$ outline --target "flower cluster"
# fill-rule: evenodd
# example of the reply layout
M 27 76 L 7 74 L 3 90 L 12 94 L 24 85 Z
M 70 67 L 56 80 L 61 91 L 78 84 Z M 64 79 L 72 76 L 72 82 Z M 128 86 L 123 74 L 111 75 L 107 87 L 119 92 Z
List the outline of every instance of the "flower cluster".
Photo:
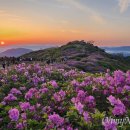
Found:
M 111 95 L 111 96 L 108 97 L 108 99 L 112 106 L 114 106 L 113 110 L 112 111 L 113 114 L 116 115 L 124 115 L 126 113 L 126 109 L 124 104 L 118 99 L 117 99 Z
M 17 121 L 19 118 L 19 110 L 15 108 L 14 109 L 10 109 L 8 113 L 9 113 L 9 118 L 13 121 Z
M 64 118 L 60 117 L 59 115 L 54 113 L 54 114 L 49 116 L 48 119 L 51 123 L 53 123 L 54 126 L 62 126 L 64 122 Z
M 124 72 L 120 70 L 113 72 L 108 71 L 104 73 L 93 74 L 87 73 L 73 69 L 59 69 L 59 67 L 49 65 L 41 67 L 39 64 L 31 64 L 27 65 L 24 63 L 17 65 L 8 70 L 0 71 L 1 75 L 0 76 L 0 129 L 23 130 L 27 129 L 30 130 L 32 129 L 37 130 L 96 130 L 117 130 L 121 128 L 116 122 L 108 122 L 106 121 L 102 122 L 103 117 L 116 117 L 120 118 L 125 117 L 130 115 L 130 71 Z M 129 124 L 124 124 L 123 129 L 129 129 Z
M 66 93 L 62 90 L 58 91 L 60 92 L 54 93 L 54 100 L 59 102 L 63 100 L 64 100 Z

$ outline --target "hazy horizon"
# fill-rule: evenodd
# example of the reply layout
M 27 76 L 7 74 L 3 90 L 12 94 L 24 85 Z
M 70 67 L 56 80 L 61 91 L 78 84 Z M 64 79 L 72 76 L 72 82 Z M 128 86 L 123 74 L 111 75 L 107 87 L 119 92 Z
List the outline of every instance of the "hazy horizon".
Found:
M 54 47 L 54 45 L 14 45 L 12 46 L 3 46 L 0 48 L 0 52 L 7 51 L 5 50 L 11 49 L 24 48 L 28 49 L 32 49 L 33 51 L 47 48 L 52 47 Z
M 14 45 L 2 46 L 0 48 L 0 53 L 10 49 L 24 48 L 33 50 L 34 51 L 42 49 L 44 49 L 52 47 L 57 47 L 62 45 L 59 45 L 55 44 L 57 45 L 51 44 L 47 45 L 49 44 L 35 44 L 29 45 L 31 44 L 27 45 L 23 45 L 17 44 L 18 45 Z M 122 47 L 128 47 L 126 46 L 98 46 L 101 48 L 106 48 L 106 52 L 110 53 L 124 53 L 124 52 L 128 54 L 130 54 L 130 52 L 125 50 L 121 51 L 123 50 L 117 50 L 114 52 L 115 51 L 111 50 L 111 48 Z

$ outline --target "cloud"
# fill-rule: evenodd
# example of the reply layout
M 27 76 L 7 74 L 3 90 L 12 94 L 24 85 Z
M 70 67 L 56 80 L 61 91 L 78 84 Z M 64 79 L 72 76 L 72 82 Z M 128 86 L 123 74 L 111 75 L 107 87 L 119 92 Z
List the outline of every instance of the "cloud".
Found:
M 79 34 L 84 33 L 82 31 L 74 29 L 61 29 L 60 32 L 64 33 L 68 33 Z
M 87 17 L 88 17 L 94 21 L 99 24 L 103 24 L 107 22 L 106 21 L 104 17 L 102 16 L 96 11 L 86 5 L 83 4 L 79 1 L 81 0 L 53 0 L 55 1 L 51 0 L 48 2 L 52 3 L 51 2 L 57 6 L 58 7 L 67 9 L 65 8 L 69 8 L 72 7 L 76 8 L 84 13 L 88 14 L 87 15 Z M 36 2 L 40 1 L 38 2 L 46 2 L 43 0 L 27 0 L 33 2 L 35 1 Z
M 4 10 L 0 10 L 0 17 L 4 17 L 14 20 L 23 20 L 21 21 L 25 20 L 24 17 L 19 16 L 17 15 Z
M 57 0 L 55 1 L 62 2 L 69 5 L 74 7 L 83 12 L 89 15 L 91 19 L 92 19 L 96 22 L 100 24 L 102 24 L 106 23 L 106 20 L 103 18 L 105 17 L 103 17 L 96 11 L 92 9 L 86 5 L 80 4 L 82 3 L 78 0 Z
M 119 2 L 120 12 L 122 13 L 126 11 L 130 5 L 130 0 L 118 0 Z

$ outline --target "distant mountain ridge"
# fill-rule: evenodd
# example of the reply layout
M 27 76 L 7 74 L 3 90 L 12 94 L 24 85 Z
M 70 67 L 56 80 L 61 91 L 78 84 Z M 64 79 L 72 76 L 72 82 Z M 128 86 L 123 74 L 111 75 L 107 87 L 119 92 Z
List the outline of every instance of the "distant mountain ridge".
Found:
M 103 49 L 107 52 L 113 54 L 117 53 L 121 53 L 125 56 L 130 56 L 130 46 L 121 46 L 117 47 L 100 47 Z
M 9 49 L 5 51 L 0 53 L 0 57 L 5 57 L 3 56 L 12 57 L 18 57 L 24 54 L 32 52 L 32 50 L 31 49 L 21 48 L 11 48 L 13 49 Z
M 100 47 L 104 49 L 119 50 L 126 51 L 130 51 L 130 46 L 119 46 L 115 47 Z

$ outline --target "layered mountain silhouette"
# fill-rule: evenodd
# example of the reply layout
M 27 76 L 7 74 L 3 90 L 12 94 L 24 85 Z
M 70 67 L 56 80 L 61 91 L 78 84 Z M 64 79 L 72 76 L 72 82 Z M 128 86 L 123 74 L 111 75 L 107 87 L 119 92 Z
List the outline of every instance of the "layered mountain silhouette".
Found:
M 55 47 L 47 49 L 31 52 L 22 56 L 22 57 L 27 58 L 31 58 L 29 57 L 39 60 L 46 61 L 51 60 L 49 61 L 54 61 L 59 65 L 64 64 L 70 67 L 75 67 L 81 70 L 86 71 L 95 72 L 99 72 L 106 71 L 106 69 L 116 70 L 117 69 L 126 70 L 130 68 L 130 66 L 129 68 L 130 63 L 124 59 L 117 56 L 114 56 L 105 52 L 104 50 L 98 47 L 93 45 L 92 42 L 78 41 L 74 41 L 67 43 L 67 44 L 60 47 Z M 62 62 L 61 61 L 62 59 L 66 59 Z
M 5 57 L 3 56 L 12 57 L 18 57 L 22 55 L 33 51 L 31 49 L 21 48 L 15 48 L 13 49 L 9 49 L 5 51 L 0 53 L 0 57 Z

